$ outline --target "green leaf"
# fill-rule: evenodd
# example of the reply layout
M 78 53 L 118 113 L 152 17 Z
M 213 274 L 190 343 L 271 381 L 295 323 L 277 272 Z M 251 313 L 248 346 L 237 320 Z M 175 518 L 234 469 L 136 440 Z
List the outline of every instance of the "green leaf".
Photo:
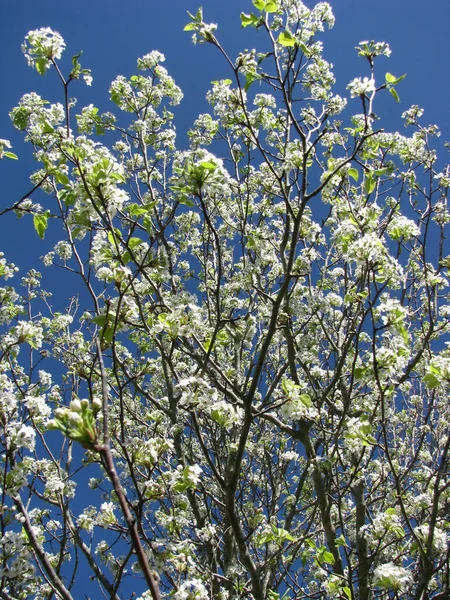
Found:
M 150 236 L 152 235 L 153 231 L 153 225 L 151 220 L 148 216 L 144 216 L 143 220 L 143 224 L 146 230 Z
M 160 313 L 158 316 L 158 321 L 165 325 L 167 323 L 167 319 L 168 315 L 167 313 Z
M 396 77 L 392 74 L 388 72 L 385 75 L 385 79 L 386 83 L 394 83 L 396 79 Z
M 394 98 L 397 102 L 400 102 L 400 98 L 397 92 L 394 88 L 390 88 L 389 91 Z
M 358 222 L 353 215 L 350 215 L 349 218 L 350 223 L 351 223 L 357 228 L 359 228 L 359 224 Z
M 429 373 L 423 377 L 422 380 L 426 385 L 427 389 L 434 389 L 439 386 L 440 382 L 440 380 L 433 373 Z
M 352 596 L 350 588 L 346 587 L 343 587 L 342 590 L 346 597 L 350 600 L 352 599 Z
M 61 172 L 57 172 L 56 174 L 55 172 L 55 178 L 57 182 L 62 184 L 63 185 L 68 185 L 70 182 L 69 177 L 65 174 Z
M 320 555 L 321 562 L 327 563 L 333 565 L 335 564 L 335 560 L 334 556 L 331 552 L 327 551 L 322 552 Z
M 401 327 L 400 326 L 399 331 L 406 345 L 407 344 L 409 343 L 409 336 L 408 331 L 405 327 Z
M 213 171 L 217 168 L 217 165 L 215 163 L 208 161 L 204 161 L 200 163 L 200 166 L 205 169 Z
M 259 65 L 268 57 L 273 55 L 273 52 L 269 52 L 265 53 L 258 53 L 258 57 L 257 64 Z
M 35 341 L 32 337 L 27 337 L 26 341 L 29 345 L 32 348 L 36 350 L 38 349 L 38 346 Z
M 354 377 L 357 381 L 358 380 L 363 378 L 366 372 L 366 368 L 362 367 L 356 367 L 354 370 Z
M 45 133 L 49 134 L 54 132 L 54 128 L 47 122 L 45 122 L 44 125 L 43 129 L 43 133 Z
M 28 123 L 28 118 L 29 116 L 27 110 L 23 107 L 21 107 L 14 113 L 13 118 L 13 123 L 16 128 L 22 131 L 23 130 L 27 127 Z
M 133 216 L 138 216 L 149 213 L 149 208 L 145 207 L 143 207 L 135 203 L 133 203 L 128 206 L 129 213 Z
M 14 160 L 18 160 L 18 156 L 14 153 L 13 152 L 5 151 L 4 153 L 3 151 L 3 156 Z
M 75 213 L 74 216 L 74 220 L 76 224 L 83 226 L 89 227 L 90 225 L 90 220 L 89 216 L 86 212 L 82 212 L 80 213 Z
M 187 12 L 187 13 L 191 19 L 196 20 L 194 21 L 201 22 L 203 19 L 203 11 L 202 7 L 199 7 L 195 16 L 193 15 L 188 11 Z
M 102 326 L 107 322 L 107 316 L 106 314 L 102 314 L 98 316 L 93 318 L 92 321 L 95 324 Z
M 191 207 L 195 206 L 195 204 L 189 197 L 185 196 L 181 196 L 179 200 L 179 203 L 185 205 L 189 207 Z
M 300 42 L 299 45 L 300 48 L 305 55 L 305 56 L 309 57 L 310 55 L 310 51 L 306 45 L 302 42 Z
M 398 78 L 389 72 L 385 74 L 385 80 L 387 84 L 395 85 L 401 81 L 406 77 L 406 73 L 399 77 Z
M 78 59 L 80 58 L 83 53 L 83 51 L 79 51 L 77 54 L 72 57 L 72 63 L 75 68 L 77 66 L 79 62 Z
M 254 81 L 258 79 L 258 78 L 255 74 L 249 73 L 248 73 L 246 77 L 246 80 L 244 88 L 246 92 L 248 90 L 254 82 Z
M 189 16 L 194 22 L 195 23 L 190 23 L 185 26 L 184 31 L 187 31 L 196 30 L 203 20 L 203 14 L 202 7 L 200 7 L 194 17 L 188 10 L 187 13 Z
M 345 546 L 347 546 L 345 538 L 342 533 L 338 538 L 336 538 L 335 542 L 336 546 L 340 547 Z
M 278 43 L 286 47 L 291 47 L 296 45 L 296 40 L 294 36 L 287 30 L 286 30 L 280 34 L 278 38 Z
M 273 0 L 266 0 L 265 7 L 265 11 L 268 13 L 273 13 L 277 11 L 278 9 L 278 5 L 277 1 Z
M 276 537 L 280 540 L 284 540 L 288 541 L 295 542 L 296 540 L 289 532 L 282 528 L 275 528 Z
M 357 182 L 359 178 L 359 173 L 357 169 L 355 168 L 349 168 L 348 171 L 348 175 L 354 179 Z
M 102 341 L 111 344 L 113 340 L 114 334 L 114 326 L 108 326 L 103 329 L 102 336 Z
M 35 64 L 37 72 L 42 76 L 46 73 L 48 66 L 48 60 L 44 58 L 42 58 L 36 60 L 36 64 Z
M 118 228 L 114 228 L 113 231 L 109 231 L 107 235 L 107 238 L 111 245 L 115 246 L 116 244 L 116 239 L 121 242 L 122 237 L 121 232 Z
M 34 227 L 36 231 L 41 239 L 44 239 L 46 228 L 47 230 L 48 214 L 44 213 L 45 214 L 37 214 L 33 216 L 33 221 Z
M 250 26 L 254 26 L 255 27 L 259 24 L 260 20 L 260 18 L 253 13 L 249 15 L 245 14 L 246 13 L 241 13 L 241 24 L 243 28 Z
M 308 408 L 311 408 L 313 405 L 313 403 L 310 396 L 307 394 L 301 394 L 299 397 L 300 401 Z
M 215 86 L 220 84 L 221 83 L 225 85 L 229 85 L 232 84 L 232 80 L 230 79 L 226 79 L 222 80 L 215 80 L 210 83 Z
M 212 412 L 211 410 L 211 418 L 222 427 L 224 427 L 227 423 L 227 418 L 221 411 L 217 410 L 213 410 Z
M 128 246 L 132 249 L 136 248 L 138 246 L 143 243 L 143 240 L 137 237 L 131 237 L 128 241 Z
M 263 11 L 266 3 L 265 0 L 253 0 L 253 4 L 258 10 Z
M 365 182 L 364 183 L 364 188 L 367 195 L 369 195 L 375 190 L 376 186 L 376 180 L 371 173 L 366 178 Z

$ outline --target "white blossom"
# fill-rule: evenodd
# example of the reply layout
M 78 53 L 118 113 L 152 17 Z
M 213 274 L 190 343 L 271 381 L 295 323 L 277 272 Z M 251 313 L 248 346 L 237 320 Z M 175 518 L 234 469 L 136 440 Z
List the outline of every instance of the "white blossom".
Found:
M 363 79 L 359 78 L 354 79 L 347 85 L 347 89 L 349 89 L 351 97 L 355 97 L 367 95 L 372 94 L 375 90 L 375 80 L 372 78 L 364 77 Z
M 398 592 L 405 591 L 412 582 L 412 574 L 405 568 L 398 566 L 391 562 L 388 562 L 377 567 L 374 572 L 374 582 L 377 586 L 389 589 L 392 589 Z

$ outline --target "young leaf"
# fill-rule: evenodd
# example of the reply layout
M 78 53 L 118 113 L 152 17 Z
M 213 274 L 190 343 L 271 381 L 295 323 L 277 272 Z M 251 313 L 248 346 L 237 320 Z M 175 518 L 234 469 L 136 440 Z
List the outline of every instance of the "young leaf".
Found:
M 232 84 L 232 80 L 230 79 L 225 79 L 221 80 L 215 80 L 210 83 L 215 86 L 220 84 L 221 83 L 224 85 L 230 85 Z
M 366 178 L 365 182 L 364 183 L 364 188 L 367 195 L 369 195 L 375 190 L 376 186 L 376 180 L 370 173 Z
M 217 165 L 209 161 L 204 161 L 200 163 L 200 166 L 204 168 L 205 169 L 213 171 L 217 168 Z
M 181 196 L 179 199 L 179 203 L 185 205 L 189 207 L 191 207 L 195 206 L 195 204 L 189 197 L 185 196 Z
M 396 77 L 392 74 L 388 72 L 385 75 L 385 79 L 386 83 L 393 83 L 396 81 Z
M 385 80 L 387 84 L 395 85 L 401 81 L 406 77 L 406 73 L 399 77 L 398 78 L 392 74 L 388 72 L 385 75 Z
M 308 408 L 311 408 L 313 405 L 313 403 L 310 396 L 307 394 L 300 394 L 299 398 L 302 403 Z
M 426 385 L 427 389 L 434 389 L 439 386 L 440 382 L 438 378 L 432 373 L 429 373 L 423 377 L 422 380 Z
M 254 75 L 256 74 L 248 73 L 246 77 L 246 80 L 244 88 L 246 92 L 248 90 L 254 82 L 254 81 L 258 79 L 259 78 Z
M 95 317 L 92 320 L 92 322 L 100 326 L 104 326 L 107 321 L 107 316 L 106 314 L 102 314 Z
M 34 227 L 36 231 L 41 239 L 44 239 L 46 229 L 47 229 L 48 216 L 45 212 L 44 214 L 37 214 L 33 216 L 33 221 Z
M 48 67 L 48 60 L 44 58 L 40 58 L 42 59 L 37 59 L 35 64 L 37 72 L 41 75 L 45 75 L 46 72 Z
M 344 536 L 342 534 L 337 538 L 336 538 L 335 542 L 336 546 L 340 547 L 343 546 L 347 546 L 347 544 Z
M 3 154 L 3 156 L 14 160 L 18 160 L 18 156 L 14 153 L 13 152 L 5 151 Z
M 29 115 L 25 107 L 21 107 L 13 114 L 12 119 L 13 125 L 19 130 L 23 130 L 27 127 Z
M 132 216 L 138 216 L 149 213 L 149 209 L 150 208 L 141 206 L 135 203 L 133 203 L 128 206 L 129 211 Z
M 75 68 L 79 63 L 79 61 L 78 60 L 83 53 L 83 51 L 79 51 L 77 54 L 72 57 L 72 63 Z
M 222 427 L 224 427 L 227 423 L 227 418 L 225 414 L 218 410 L 212 410 L 211 413 L 211 418 Z
M 289 47 L 295 46 L 296 42 L 296 40 L 294 36 L 287 30 L 286 30 L 280 34 L 278 38 L 278 43 L 282 45 L 282 46 Z
M 109 345 L 112 343 L 114 334 L 115 328 L 114 326 L 105 326 L 102 332 L 102 340 L 104 344 L 105 342 Z
M 397 92 L 394 88 L 390 88 L 389 90 L 391 94 L 398 103 L 400 100 L 399 96 Z
M 354 372 L 354 378 L 358 380 L 364 377 L 367 371 L 368 370 L 364 367 L 355 367 Z
M 273 55 L 273 52 L 268 52 L 266 53 L 259 53 L 257 54 L 258 58 L 257 63 L 259 65 L 267 58 Z
M 354 179 L 357 182 L 359 178 L 359 173 L 357 169 L 355 168 L 349 168 L 348 171 L 348 175 Z
M 253 12 L 249 15 L 245 14 L 246 13 L 241 13 L 241 23 L 242 27 L 254 26 L 254 27 L 258 25 L 260 20 Z
M 276 0 L 266 0 L 265 7 L 265 11 L 268 13 L 273 13 L 277 11 L 278 9 L 278 4 Z
M 263 11 L 266 3 L 265 0 L 253 0 L 253 4 L 258 10 Z
M 128 246 L 132 249 L 136 248 L 138 246 L 143 243 L 143 240 L 137 237 L 131 237 L 128 241 Z
M 334 556 L 331 552 L 327 551 L 324 551 L 320 556 L 322 562 L 327 563 L 332 565 L 335 564 L 335 560 Z
M 306 56 L 310 56 L 310 52 L 307 46 L 302 42 L 300 42 L 299 45 L 300 48 L 305 55 Z
M 59 171 L 55 173 L 55 178 L 57 182 L 63 185 L 67 185 L 71 182 L 70 181 L 67 175 Z

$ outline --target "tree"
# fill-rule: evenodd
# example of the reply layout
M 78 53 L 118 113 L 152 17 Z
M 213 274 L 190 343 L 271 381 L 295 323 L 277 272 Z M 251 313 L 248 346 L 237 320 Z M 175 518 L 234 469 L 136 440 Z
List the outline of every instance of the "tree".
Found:
M 378 71 L 378 57 L 391 54 L 387 43 L 361 42 L 358 51 L 369 71 L 348 84 L 350 102 L 333 93 L 334 77 L 316 35 L 334 23 L 331 7 L 323 2 L 308 10 L 299 0 L 253 0 L 253 12 L 241 15 L 242 26 L 258 29 L 260 49 L 242 52 L 233 62 L 199 9 L 186 26 L 196 41 L 214 46 L 229 63 L 230 79 L 215 81 L 208 95 L 212 114 L 201 114 L 188 132 L 190 147 L 178 150 L 170 105 L 179 104 L 183 95 L 162 64 L 165 56 L 155 50 L 137 61 L 139 74 L 114 80 L 109 96 L 121 113 L 101 113 L 93 104 L 77 110 L 69 98 L 76 79 L 92 80 L 76 54 L 68 77 L 58 67 L 65 40 L 50 28 L 29 32 L 22 50 L 41 76 L 52 70 L 61 79 L 63 103 L 50 103 L 34 93 L 26 94 L 10 114 L 15 127 L 24 131 L 40 167 L 32 176 L 33 189 L 1 214 L 14 210 L 20 217 L 32 218 L 38 236 L 58 230 L 60 239 L 42 260 L 59 277 L 78 277 L 79 295 L 60 309 L 40 286 L 41 274 L 34 269 L 23 278 L 23 292 L 5 283 L 0 289 L 0 390 L 2 485 L 0 598 L 8 600 L 93 597 L 203 599 L 341 598 L 351 600 L 448 598 L 450 591 L 449 516 L 450 379 L 448 254 L 446 248 L 448 168 L 439 166 L 433 144 L 438 128 L 420 124 L 421 109 L 415 105 L 403 114 L 410 135 L 384 132 L 375 113 L 377 98 L 388 91 L 398 101 L 397 85 L 404 77 Z M 0 274 L 8 281 L 18 269 L 2 256 Z M 6 140 L 0 141 L 0 156 L 15 159 Z

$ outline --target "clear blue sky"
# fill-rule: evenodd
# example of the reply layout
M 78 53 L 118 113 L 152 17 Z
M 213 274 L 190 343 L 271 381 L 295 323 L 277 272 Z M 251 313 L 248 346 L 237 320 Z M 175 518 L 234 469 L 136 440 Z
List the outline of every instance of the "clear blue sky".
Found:
M 0 95 L 0 138 L 10 139 L 20 160 L 0 163 L 0 209 L 13 203 L 30 189 L 28 177 L 35 167 L 30 149 L 22 143 L 23 135 L 13 129 L 7 114 L 25 92 L 35 91 L 50 101 L 61 101 L 61 87 L 54 73 L 50 72 L 43 78 L 28 67 L 20 49 L 24 37 L 29 30 L 49 26 L 62 34 L 68 44 L 62 65 L 69 73 L 71 56 L 83 49 L 82 66 L 92 69 L 94 81 L 91 89 L 80 82 L 74 82 L 70 93 L 78 98 L 78 109 L 92 102 L 104 110 L 116 109 L 108 99 L 109 84 L 119 74 L 129 76 L 135 72 L 136 59 L 154 49 L 166 54 L 166 66 L 185 94 L 182 104 L 174 109 L 179 142 L 185 144 L 185 132 L 199 113 L 208 111 L 205 96 L 211 81 L 230 75 L 227 65 L 216 49 L 209 45 L 193 46 L 190 33 L 182 32 L 188 20 L 186 11 L 194 12 L 203 3 L 205 21 L 219 23 L 217 35 L 232 59 L 244 48 L 257 47 L 261 43 L 256 32 L 241 28 L 239 12 L 252 10 L 251 0 L 79 0 L 73 2 L 60 0 L 0 0 L 0 34 L 3 46 L 2 63 L 2 91 Z M 396 104 L 388 94 L 382 125 L 386 130 L 402 128 L 400 114 L 413 103 L 425 108 L 424 122 L 439 124 L 443 133 L 443 139 L 450 140 L 450 120 L 449 115 L 450 79 L 448 65 L 450 53 L 450 1 L 443 0 L 331 0 L 336 19 L 335 28 L 321 35 L 325 48 L 325 57 L 334 64 L 337 81 L 337 92 L 346 95 L 345 86 L 354 77 L 368 75 L 366 62 L 357 57 L 354 47 L 362 40 L 388 41 L 393 52 L 389 59 L 380 58 L 380 79 L 387 70 L 397 75 L 408 73 L 398 88 L 402 103 Z M 1 221 L 0 250 L 24 272 L 32 267 L 45 270 L 35 259 L 50 249 L 33 231 L 31 219 L 24 218 L 19 224 L 11 213 Z M 46 237 L 57 239 L 57 233 L 50 226 Z
M 25 92 L 35 91 L 51 101 L 61 101 L 61 90 L 53 73 L 48 73 L 44 79 L 28 67 L 20 49 L 25 34 L 32 29 L 49 26 L 62 34 L 67 44 L 64 63 L 69 73 L 71 56 L 83 49 L 82 65 L 92 69 L 94 81 L 91 89 L 75 81 L 71 93 L 79 98 L 78 108 L 90 103 L 98 104 L 102 110 L 115 110 L 108 98 L 108 86 L 117 74 L 130 75 L 135 72 L 136 58 L 156 48 L 166 55 L 166 66 L 185 94 L 184 102 L 176 109 L 176 123 L 180 141 L 184 143 L 184 133 L 198 114 L 209 110 L 204 97 L 212 80 L 229 76 L 227 66 L 215 48 L 208 45 L 193 46 L 190 34 L 182 31 L 188 20 L 186 10 L 193 12 L 203 3 L 205 21 L 219 22 L 218 36 L 232 58 L 242 49 L 258 46 L 257 33 L 240 27 L 239 12 L 252 10 L 251 0 L 79 0 L 73 2 L 58 0 L 0 0 L 0 33 L 3 45 L 2 64 L 3 87 L 0 96 L 0 138 L 10 139 L 21 160 L 1 164 L 1 207 L 13 203 L 30 188 L 27 178 L 33 167 L 29 149 L 22 144 L 22 134 L 13 130 L 7 114 Z M 444 139 L 450 139 L 450 122 L 449 115 L 450 79 L 448 65 L 450 54 L 450 1 L 443 0 L 331 0 L 337 21 L 335 28 L 322 34 L 326 58 L 334 64 L 339 93 L 345 93 L 345 85 L 354 77 L 367 74 L 365 61 L 357 57 L 354 47 L 360 40 L 371 39 L 388 42 L 392 50 L 391 59 L 380 58 L 380 67 L 397 75 L 407 72 L 407 77 L 398 88 L 402 103 L 397 104 L 390 98 L 388 118 L 382 125 L 385 129 L 402 128 L 400 114 L 413 103 L 425 108 L 424 122 L 435 123 L 441 127 Z M 2 237 L 0 244 L 10 259 L 22 265 L 25 258 L 42 254 L 45 248 L 32 231 L 31 219 L 21 221 L 21 229 L 28 245 L 17 244 L 17 224 L 12 224 L 13 215 L 1 223 Z M 16 226 L 14 238 L 9 235 L 9 223 Z

